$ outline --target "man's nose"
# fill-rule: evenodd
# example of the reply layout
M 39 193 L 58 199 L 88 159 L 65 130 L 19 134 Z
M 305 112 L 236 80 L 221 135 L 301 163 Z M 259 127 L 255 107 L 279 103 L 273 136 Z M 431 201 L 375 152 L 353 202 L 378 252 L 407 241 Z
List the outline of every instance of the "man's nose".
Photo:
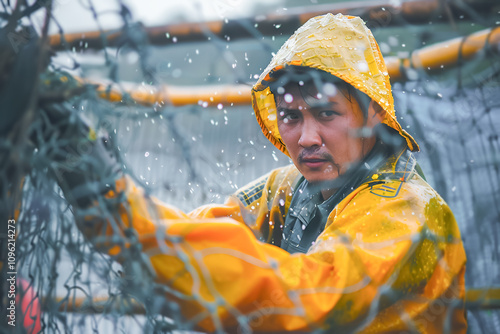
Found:
M 298 144 L 303 147 L 322 146 L 322 138 L 320 134 L 319 129 L 317 125 L 314 121 L 305 119 L 302 125 L 301 134 Z

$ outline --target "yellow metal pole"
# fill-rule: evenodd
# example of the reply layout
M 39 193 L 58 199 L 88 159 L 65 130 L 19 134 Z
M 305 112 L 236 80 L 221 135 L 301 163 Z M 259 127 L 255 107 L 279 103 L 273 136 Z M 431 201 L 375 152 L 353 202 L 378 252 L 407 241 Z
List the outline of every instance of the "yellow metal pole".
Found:
M 486 48 L 488 44 L 496 46 L 500 44 L 500 27 L 496 28 L 483 30 L 466 37 L 457 38 L 429 46 L 413 51 L 409 58 L 386 57 L 385 59 L 391 81 L 395 82 L 408 80 L 404 73 L 406 69 L 413 69 L 429 71 L 456 66 L 462 58 L 464 62 Z M 177 106 L 199 104 L 205 106 L 247 105 L 251 104 L 250 86 L 245 85 L 189 86 L 185 87 L 179 86 L 146 86 L 140 85 L 132 86 L 128 85 L 125 91 L 135 103 L 150 106 L 156 104 Z M 98 84 L 98 92 L 101 97 L 113 102 L 119 102 L 125 100 L 124 93 L 115 85 L 110 86 L 103 84 Z
M 186 87 L 176 86 L 168 86 L 164 85 L 158 87 L 146 85 L 147 86 L 139 85 L 125 89 L 125 95 L 116 85 L 109 86 L 104 84 L 98 84 L 98 92 L 99 96 L 112 102 L 125 102 L 127 93 L 131 99 L 137 103 L 142 105 L 151 106 L 155 104 L 177 106 L 198 104 L 205 107 L 214 106 L 243 105 L 247 105 L 251 103 L 250 91 L 251 87 L 247 85 L 228 85 L 206 86 L 190 86 Z
M 485 49 L 487 45 L 496 45 L 500 44 L 500 26 L 492 29 L 485 29 L 465 37 L 461 37 L 432 45 L 413 51 L 410 57 L 405 59 L 401 59 L 396 57 L 386 57 L 385 59 L 391 81 L 398 81 L 405 80 L 405 77 L 401 70 L 413 68 L 418 70 L 422 69 L 428 71 L 455 66 L 459 63 L 460 59 L 467 60 L 471 58 L 479 52 Z

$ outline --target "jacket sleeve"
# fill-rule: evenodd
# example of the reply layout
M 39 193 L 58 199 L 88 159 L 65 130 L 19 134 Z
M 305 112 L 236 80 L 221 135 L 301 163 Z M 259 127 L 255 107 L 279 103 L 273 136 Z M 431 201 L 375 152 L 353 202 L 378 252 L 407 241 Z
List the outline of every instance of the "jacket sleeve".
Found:
M 425 319 L 425 311 L 444 295 L 448 299 L 446 305 L 452 300 L 463 298 L 463 281 L 459 282 L 465 259 L 459 233 L 450 210 L 440 198 L 434 197 L 415 199 L 412 193 L 416 185 L 405 184 L 398 197 L 390 199 L 377 196 L 365 187 L 357 190 L 341 202 L 330 216 L 327 227 L 308 254 L 290 254 L 276 246 L 258 241 L 255 231 L 259 226 L 244 225 L 245 203 L 233 196 L 223 205 L 203 207 L 187 215 L 148 196 L 129 179 L 125 179 L 107 199 L 116 201 L 118 215 L 113 218 L 103 219 L 103 213 L 88 212 L 82 216 L 81 228 L 100 249 L 120 258 L 120 254 L 132 241 L 117 245 L 111 235 L 131 235 L 126 232 L 132 230 L 155 271 L 157 282 L 168 287 L 167 294 L 179 304 L 183 316 L 196 323 L 199 328 L 211 332 L 217 330 L 247 332 L 311 331 L 318 328 L 373 333 L 419 329 L 430 334 L 437 321 L 442 318 L 451 319 L 445 311 L 434 312 Z M 281 199 L 277 195 L 273 199 L 265 195 L 273 191 L 284 192 L 271 186 L 268 178 L 263 195 L 258 201 L 260 209 L 249 210 L 250 214 L 263 216 Z

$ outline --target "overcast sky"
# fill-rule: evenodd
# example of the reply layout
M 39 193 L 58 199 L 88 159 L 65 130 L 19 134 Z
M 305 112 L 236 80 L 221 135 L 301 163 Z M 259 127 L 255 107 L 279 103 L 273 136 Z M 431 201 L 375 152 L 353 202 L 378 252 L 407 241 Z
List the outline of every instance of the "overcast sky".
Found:
M 267 9 L 271 6 L 281 11 L 284 0 L 123 0 L 128 6 L 133 15 L 134 20 L 143 22 L 146 26 L 159 25 L 177 22 L 213 20 L 225 18 L 233 18 L 251 15 L 264 5 Z M 62 26 L 65 32 L 75 32 L 98 29 L 90 10 L 86 9 L 89 0 L 55 0 L 54 16 Z M 119 8 L 118 1 L 110 0 L 94 0 L 90 1 L 100 14 L 99 21 L 103 28 L 114 28 L 121 26 L 121 20 L 117 12 Z M 51 25 L 51 33 L 57 33 L 56 25 Z M 43 14 L 41 10 L 39 14 Z

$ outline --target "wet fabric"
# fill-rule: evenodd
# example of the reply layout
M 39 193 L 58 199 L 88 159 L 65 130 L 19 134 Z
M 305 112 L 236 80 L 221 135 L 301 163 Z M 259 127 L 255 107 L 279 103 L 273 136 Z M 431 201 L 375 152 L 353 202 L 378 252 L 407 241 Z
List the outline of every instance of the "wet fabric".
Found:
M 293 198 L 287 215 L 285 220 L 285 224 L 283 230 L 283 238 L 280 247 L 290 253 L 294 253 L 298 252 L 305 253 L 308 251 L 309 247 L 313 245 L 317 238 L 324 229 L 328 215 L 334 207 L 333 196 L 324 202 L 321 193 L 306 181 L 302 181 Z
M 206 205 L 186 214 L 149 196 L 128 177 L 119 180 L 115 193 L 109 194 L 104 210 L 99 205 L 84 211 L 75 211 L 82 231 L 91 239 L 99 250 L 109 254 L 119 261 L 127 262 L 127 248 L 138 242 L 156 274 L 157 282 L 167 287 L 166 296 L 177 302 L 184 317 L 195 322 L 200 330 L 212 332 L 222 328 L 229 333 L 241 331 L 242 318 L 253 332 L 311 331 L 319 329 L 329 332 L 390 333 L 401 332 L 442 333 L 445 326 L 453 333 L 465 333 L 467 327 L 463 302 L 464 294 L 465 254 L 456 222 L 449 208 L 442 199 L 416 172 L 416 161 L 410 153 L 392 156 L 366 181 L 348 195 L 330 212 L 324 229 L 308 252 L 291 254 L 280 248 L 285 220 L 293 195 L 300 185 L 301 175 L 293 165 L 277 169 L 241 189 L 222 205 Z M 123 236 L 124 241 L 117 244 L 116 234 Z M 111 219 L 99 211 L 115 213 Z

